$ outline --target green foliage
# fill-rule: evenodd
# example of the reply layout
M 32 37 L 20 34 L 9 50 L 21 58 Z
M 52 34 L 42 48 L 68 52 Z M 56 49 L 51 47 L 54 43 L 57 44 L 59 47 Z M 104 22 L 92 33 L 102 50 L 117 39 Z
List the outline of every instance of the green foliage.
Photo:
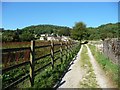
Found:
M 62 26 L 51 25 L 38 25 L 34 26 L 29 26 L 22 29 L 22 30 L 29 31 L 32 33 L 40 35 L 41 34 L 46 34 L 44 33 L 52 34 L 50 33 L 60 34 L 58 33 L 62 30 L 64 30 L 69 31 L 67 30 L 71 28 Z M 64 33 L 63 32 L 63 34 L 64 34 Z
M 88 29 L 87 27 L 87 32 L 89 36 L 88 38 L 89 40 L 93 40 L 100 39 L 98 29 L 90 27 Z
M 86 32 L 87 28 L 86 30 L 86 25 L 82 22 L 77 22 L 73 28 L 73 30 L 71 32 L 71 36 L 73 39 L 81 41 L 83 39 L 85 39 L 87 33 Z
M 117 32 L 118 32 L 118 23 L 114 24 L 109 23 L 105 25 L 102 25 L 99 27 L 99 29 L 101 33 L 101 35 L 100 36 L 105 38 L 116 38 L 117 37 Z M 103 33 L 103 32 L 105 32 Z M 104 34 L 104 33 L 106 33 Z
M 96 51 L 96 47 L 92 45 L 89 45 L 90 48 L 93 54 L 98 62 L 101 66 L 106 72 L 106 75 L 108 75 L 110 79 L 111 78 L 117 86 L 119 80 L 120 83 L 118 75 L 118 70 L 120 66 L 112 63 L 110 60 L 111 59 L 109 59 L 104 55 L 102 54 L 98 51 Z
M 72 29 L 68 27 L 63 26 L 49 25 L 38 25 L 34 26 L 34 25 L 26 27 L 22 29 L 10 30 L 3 30 L 2 33 L 2 40 L 3 42 L 18 41 L 29 41 L 36 38 L 36 39 L 40 37 L 41 34 L 46 34 L 44 33 L 53 34 L 51 33 L 57 34 L 61 36 L 63 35 L 66 36 L 72 36 L 70 37 L 76 40 L 80 40 L 79 41 L 83 39 L 90 40 L 95 40 L 100 39 L 104 40 L 106 38 L 117 38 L 118 36 L 119 31 L 118 26 L 119 23 L 112 24 L 112 23 L 105 24 L 95 28 L 91 27 L 86 28 L 86 25 L 84 23 L 80 22 L 79 22 L 77 23 L 76 23 L 74 27 L 72 28 L 74 29 Z M 34 36 L 36 35 L 37 37 Z
M 5 30 L 1 33 L 3 33 L 2 37 L 3 36 L 2 40 L 3 42 L 16 41 L 28 41 L 39 38 L 41 34 L 46 34 L 44 33 L 50 34 L 54 33 L 54 35 L 59 34 L 57 35 L 63 36 L 61 35 L 68 36 L 70 35 L 70 30 L 72 30 L 68 27 L 61 26 L 51 25 L 37 25 L 35 26 L 29 26 L 22 29 L 10 30 Z M 38 37 L 35 37 L 36 36 Z
M 117 38 L 118 36 L 118 31 L 119 31 L 118 27 L 118 23 L 113 24 L 111 23 L 107 23 L 109 24 L 104 24 L 96 28 L 92 28 L 92 27 L 87 28 L 88 30 L 88 32 L 90 36 L 88 39 L 90 40 L 94 40 L 101 39 L 103 40 L 107 38 Z
M 63 29 L 65 28 L 61 28 L 58 32 L 58 35 L 60 36 L 64 35 L 62 36 L 70 36 L 70 29 L 69 28 Z
M 24 31 L 20 36 L 20 40 L 23 41 L 29 41 L 34 40 L 34 35 L 31 33 L 27 31 Z
M 6 41 L 4 42 L 8 41 L 12 41 L 13 39 L 14 31 L 10 30 L 6 31 L 5 30 L 2 34 L 2 41 Z
M 13 36 L 13 41 L 20 41 L 19 35 L 18 32 L 15 32 Z

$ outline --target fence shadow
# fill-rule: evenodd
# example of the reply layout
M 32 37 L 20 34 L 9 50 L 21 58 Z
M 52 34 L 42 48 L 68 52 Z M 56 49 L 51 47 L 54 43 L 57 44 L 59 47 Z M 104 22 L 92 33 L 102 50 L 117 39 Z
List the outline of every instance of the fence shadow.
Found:
M 62 79 L 65 76 L 66 73 L 72 70 L 72 69 L 70 69 L 71 66 L 72 65 L 74 64 L 74 60 L 76 60 L 77 54 L 70 63 L 64 72 L 63 72 L 63 74 L 62 74 L 61 78 L 58 81 L 56 84 L 53 88 L 55 89 L 58 89 L 60 86 L 63 85 L 66 81 L 62 81 Z M 61 81 L 62 81 L 62 82 Z

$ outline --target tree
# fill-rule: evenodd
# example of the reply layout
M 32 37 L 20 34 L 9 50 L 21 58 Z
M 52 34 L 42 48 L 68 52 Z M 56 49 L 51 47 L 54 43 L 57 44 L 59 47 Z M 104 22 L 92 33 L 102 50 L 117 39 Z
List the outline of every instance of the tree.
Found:
M 13 41 L 20 41 L 19 34 L 22 32 L 17 28 L 18 29 L 14 32 L 13 37 Z
M 22 29 L 24 31 L 29 31 L 31 33 L 37 34 L 38 35 L 48 33 L 46 34 L 50 34 L 54 33 L 58 34 L 58 31 L 62 29 L 66 30 L 67 29 L 71 29 L 68 27 L 63 26 L 49 25 L 34 25 L 36 26 L 33 25 L 31 26 L 29 26 Z
M 13 41 L 14 31 L 10 30 L 7 30 L 3 32 L 2 35 L 2 42 L 9 42 Z
M 34 40 L 34 35 L 31 33 L 27 31 L 24 31 L 20 36 L 20 40 L 23 41 L 29 41 Z
M 99 29 L 91 27 L 88 27 L 87 30 L 87 35 L 88 33 L 87 38 L 90 40 L 98 40 L 100 38 L 100 34 Z
M 76 25 L 74 26 L 72 31 L 71 32 L 71 38 L 72 38 L 81 42 L 81 40 L 85 39 L 86 37 L 86 31 L 87 33 L 86 25 L 82 22 L 78 22 L 74 24 Z
M 68 28 L 61 28 L 58 32 L 59 37 L 60 36 L 64 35 L 65 36 L 70 36 L 70 29 Z

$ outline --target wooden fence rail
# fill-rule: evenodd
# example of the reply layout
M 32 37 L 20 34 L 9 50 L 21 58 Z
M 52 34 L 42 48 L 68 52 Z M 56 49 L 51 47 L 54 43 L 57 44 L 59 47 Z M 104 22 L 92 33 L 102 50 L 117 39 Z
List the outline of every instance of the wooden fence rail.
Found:
M 30 50 L 30 60 L 25 62 L 23 62 L 19 64 L 15 65 L 2 69 L 2 72 L 3 74 L 11 70 L 15 69 L 19 67 L 24 66 L 28 64 L 30 65 L 30 68 L 29 73 L 28 73 L 20 78 L 16 80 L 12 83 L 4 87 L 3 88 L 5 89 L 13 86 L 17 84 L 18 84 L 23 81 L 29 77 L 30 78 L 31 86 L 35 85 L 34 84 L 34 79 L 37 74 L 36 73 L 41 70 L 50 65 L 51 65 L 52 70 L 54 68 L 54 64 L 56 60 L 60 59 L 62 65 L 63 59 L 64 54 L 66 56 L 66 60 L 72 52 L 73 51 L 72 48 L 76 45 L 78 44 L 75 42 L 70 42 L 62 43 L 64 42 L 59 42 L 59 44 L 54 44 L 53 40 L 52 42 L 51 40 L 51 45 L 39 46 L 35 46 L 35 41 L 31 41 L 31 47 L 17 48 L 6 49 L 2 49 L 2 53 L 12 52 L 24 50 Z M 41 67 L 36 70 L 35 69 L 35 62 L 43 58 L 48 57 L 46 56 L 51 56 L 51 62 L 50 62 L 47 64 Z M 50 47 L 50 53 L 43 56 L 42 56 L 35 58 L 35 49 L 41 48 L 45 48 L 46 47 Z M 54 54 L 57 54 L 55 53 L 60 53 L 59 57 L 57 58 L 55 58 Z M 55 51 L 54 47 L 56 46 L 59 46 L 59 49 Z M 62 53 L 65 51 L 65 54 Z M 63 48 L 64 47 L 66 48 Z

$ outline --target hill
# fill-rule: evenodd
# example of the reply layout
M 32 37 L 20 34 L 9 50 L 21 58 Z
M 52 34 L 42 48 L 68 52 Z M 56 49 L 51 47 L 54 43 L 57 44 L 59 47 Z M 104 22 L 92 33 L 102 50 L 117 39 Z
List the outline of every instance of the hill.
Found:
M 49 25 L 31 25 L 33 26 L 28 26 L 21 29 L 13 30 L 6 30 L 2 31 L 2 40 L 3 42 L 12 41 L 29 41 L 34 40 L 39 38 L 41 34 L 46 34 L 44 33 L 51 34 L 51 33 L 58 34 L 60 36 L 64 35 L 65 36 L 70 36 L 71 33 L 72 32 L 70 31 L 74 29 L 65 26 Z M 99 26 L 95 28 L 91 27 L 87 27 L 87 32 L 86 39 L 92 40 L 99 39 L 105 40 L 103 39 L 107 38 L 117 38 L 119 33 L 120 33 L 119 31 L 119 27 L 118 29 L 120 23 L 107 23 L 109 24 L 104 24 Z M 36 36 L 38 37 L 35 37 Z
M 97 27 L 98 28 L 89 27 L 88 30 L 89 35 L 89 39 L 99 39 L 112 38 L 117 38 L 118 36 L 119 29 L 119 25 L 120 23 L 107 23 L 109 24 L 104 24 Z
M 60 36 L 64 35 L 65 36 L 70 36 L 70 32 L 71 28 L 63 26 L 51 25 L 31 25 L 33 26 L 28 26 L 21 29 L 11 30 L 5 30 L 1 33 L 3 33 L 2 37 L 2 41 L 4 42 L 9 41 L 28 41 L 33 40 L 39 38 L 41 34 L 46 34 L 44 33 L 52 34 L 50 33 L 58 34 Z M 38 37 L 35 37 L 36 36 Z
M 24 31 L 28 31 L 38 35 L 47 33 L 49 34 L 53 33 L 62 35 L 60 34 L 62 34 L 66 36 L 69 36 L 70 34 L 70 30 L 71 28 L 63 26 L 51 25 L 35 25 L 37 26 L 31 25 L 33 26 L 29 26 L 22 29 Z

